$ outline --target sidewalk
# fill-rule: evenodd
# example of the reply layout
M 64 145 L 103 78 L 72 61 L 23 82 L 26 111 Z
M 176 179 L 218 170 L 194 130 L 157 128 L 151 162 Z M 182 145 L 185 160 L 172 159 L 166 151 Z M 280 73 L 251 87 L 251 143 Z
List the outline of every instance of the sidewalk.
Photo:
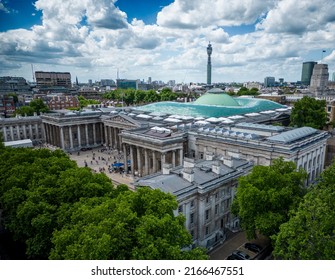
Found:
M 221 245 L 209 252 L 209 256 L 211 260 L 223 260 L 227 258 L 231 253 L 246 242 L 247 242 L 247 239 L 244 232 L 236 232 L 238 233 L 234 233 Z

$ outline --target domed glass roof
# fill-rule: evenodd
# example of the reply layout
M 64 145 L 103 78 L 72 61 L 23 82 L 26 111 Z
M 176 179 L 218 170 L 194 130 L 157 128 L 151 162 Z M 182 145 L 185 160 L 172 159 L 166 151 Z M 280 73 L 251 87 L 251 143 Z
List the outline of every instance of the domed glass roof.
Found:
M 238 102 L 233 98 L 227 94 L 222 90 L 217 88 L 213 88 L 205 93 L 205 94 L 192 103 L 194 104 L 203 105 L 209 105 L 228 106 L 240 106 Z

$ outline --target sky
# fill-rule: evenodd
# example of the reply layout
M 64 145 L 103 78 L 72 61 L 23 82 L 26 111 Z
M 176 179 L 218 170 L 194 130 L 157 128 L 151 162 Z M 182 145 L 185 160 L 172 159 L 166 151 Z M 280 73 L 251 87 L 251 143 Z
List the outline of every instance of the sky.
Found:
M 315 61 L 328 64 L 330 77 L 335 70 L 335 0 L 324 0 L 321 5 L 315 0 L 139 0 L 0 0 L 0 76 L 19 76 L 33 82 L 33 71 L 51 71 L 70 72 L 74 82 L 77 76 L 79 82 L 84 83 L 90 79 L 97 81 L 104 79 L 116 79 L 119 72 L 119 78 L 127 79 L 154 80 L 166 82 L 173 79 L 178 83 L 207 83 L 207 48 L 209 41 L 212 45 L 212 82 L 243 82 L 254 81 L 263 82 L 265 77 L 270 76 L 290 82 L 295 82 L 301 79 L 302 62 Z

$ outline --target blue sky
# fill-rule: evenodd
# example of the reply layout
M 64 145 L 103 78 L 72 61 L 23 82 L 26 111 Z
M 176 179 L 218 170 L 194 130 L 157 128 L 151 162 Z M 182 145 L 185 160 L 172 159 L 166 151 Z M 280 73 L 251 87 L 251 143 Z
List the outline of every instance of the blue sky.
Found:
M 148 80 L 148 76 L 155 80 L 185 82 L 205 82 L 207 58 L 206 50 L 209 40 L 213 45 L 212 64 L 212 82 L 230 82 L 263 81 L 265 76 L 274 76 L 277 80 L 282 77 L 287 81 L 300 81 L 302 62 L 312 60 L 329 64 L 329 72 L 335 72 L 335 53 L 334 49 L 335 35 L 335 0 L 325 0 L 321 6 L 311 0 L 208 0 L 118 0 L 40 0 L 36 1 L 16 0 L 0 0 L 0 75 L 24 76 L 27 80 L 32 80 L 31 65 L 38 71 L 70 71 L 74 80 L 77 75 L 80 82 L 85 82 L 89 79 L 97 80 L 109 78 L 115 79 L 118 68 L 121 78 Z

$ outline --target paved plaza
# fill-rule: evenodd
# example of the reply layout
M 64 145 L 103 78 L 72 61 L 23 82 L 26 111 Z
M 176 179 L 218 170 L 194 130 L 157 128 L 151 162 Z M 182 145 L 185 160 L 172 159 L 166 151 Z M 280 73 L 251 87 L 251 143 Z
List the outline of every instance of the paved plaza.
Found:
M 124 184 L 128 185 L 129 189 L 134 189 L 133 183 L 135 178 L 130 174 L 126 174 L 123 172 L 114 171 L 110 171 L 109 168 L 114 162 L 118 162 L 123 163 L 123 155 L 116 150 L 110 149 L 110 150 L 103 147 L 95 148 L 91 150 L 69 153 L 69 157 L 73 160 L 76 161 L 79 167 L 83 167 L 88 166 L 93 172 L 106 174 L 112 180 L 115 185 Z

